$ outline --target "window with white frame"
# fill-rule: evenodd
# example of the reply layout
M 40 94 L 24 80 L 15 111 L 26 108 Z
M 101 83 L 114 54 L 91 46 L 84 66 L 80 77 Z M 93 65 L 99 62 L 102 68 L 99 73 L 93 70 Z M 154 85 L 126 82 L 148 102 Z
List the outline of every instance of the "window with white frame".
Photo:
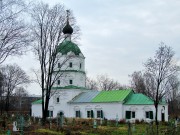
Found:
M 45 116 L 49 117 L 53 117 L 53 111 L 48 110 L 47 113 L 47 115 Z
M 82 64 L 80 62 L 80 70 L 82 68 Z
M 153 111 L 147 111 L 145 112 L 146 118 L 153 119 Z
M 97 118 L 103 118 L 103 111 L 101 110 L 97 110 Z
M 93 118 L 94 117 L 93 110 L 87 110 L 87 118 Z
M 132 111 L 132 118 L 135 118 L 135 111 Z
M 75 116 L 76 118 L 80 118 L 81 117 L 80 112 L 80 110 L 76 110 L 75 112 Z
M 135 111 L 126 111 L 126 119 L 136 118 L 135 117 L 136 114 Z

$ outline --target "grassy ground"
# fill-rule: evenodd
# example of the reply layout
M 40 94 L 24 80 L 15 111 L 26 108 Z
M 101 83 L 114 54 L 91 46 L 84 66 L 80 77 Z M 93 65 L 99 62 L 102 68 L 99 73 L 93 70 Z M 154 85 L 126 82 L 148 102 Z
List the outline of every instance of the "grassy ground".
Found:
M 104 126 L 98 126 L 97 128 L 93 128 L 93 119 L 65 119 L 64 126 L 60 130 L 57 126 L 56 119 L 52 120 L 51 130 L 49 129 L 50 125 L 47 121 L 46 126 L 42 127 L 41 124 L 38 119 L 34 120 L 32 119 L 30 125 L 26 127 L 27 123 L 24 124 L 24 134 L 22 135 L 129 135 L 156 135 L 156 127 L 154 124 L 152 125 L 142 122 L 137 122 L 137 124 L 131 124 L 130 128 L 128 128 L 128 124 L 123 121 L 119 122 L 118 126 L 115 125 L 117 124 L 115 120 L 103 121 L 103 123 L 101 123 L 98 119 L 96 124 L 100 125 L 100 123 Z M 174 122 L 173 120 L 168 122 L 160 123 L 159 128 L 159 135 L 180 135 L 180 124 L 175 130 L 174 126 Z M 16 135 L 20 134 L 20 132 L 14 133 L 12 133 L 12 124 L 13 120 L 6 121 L 7 123 L 6 130 L 4 131 L 0 123 L 0 135 L 7 135 L 7 128 L 11 129 L 11 135 L 17 134 Z
M 121 124 L 123 125 L 118 125 L 118 127 L 104 126 L 100 126 L 95 129 L 91 127 L 82 129 L 81 127 L 79 130 L 79 128 L 75 126 L 75 127 L 71 129 L 72 128 L 65 127 L 62 130 L 58 131 L 46 129 L 39 129 L 35 131 L 35 133 L 41 135 L 39 134 L 57 135 L 65 135 L 68 133 L 72 135 L 128 135 L 128 128 L 127 124 Z M 137 124 L 131 127 L 131 131 L 129 131 L 129 134 L 134 135 L 154 135 L 156 134 L 156 130 L 155 124 L 153 127 L 149 127 L 149 125 L 145 124 Z M 168 127 L 164 125 L 160 125 L 159 128 L 159 135 L 166 135 L 164 134 L 171 135 L 180 135 L 180 133 L 179 126 L 176 130 L 168 129 Z
M 151 127 L 147 124 L 137 124 L 133 126 L 131 126 L 131 129 L 128 133 L 128 128 L 127 124 L 121 124 L 116 127 L 108 126 L 98 126 L 97 128 L 89 127 L 73 126 L 64 126 L 64 128 L 58 130 L 56 129 L 51 129 L 51 130 L 47 128 L 46 129 L 41 127 L 41 128 L 38 129 L 38 128 L 31 131 L 24 131 L 24 135 L 128 135 L 129 132 L 130 134 L 131 135 L 156 135 L 156 133 L 155 129 L 156 129 L 155 125 L 152 127 Z M 173 128 L 169 128 L 168 126 L 164 125 L 160 125 L 159 128 L 159 135 L 180 135 L 180 127 L 176 128 L 178 129 L 173 130 Z M 7 135 L 7 129 L 6 131 L 0 130 L 0 135 Z M 21 133 L 19 132 L 18 134 L 17 132 L 16 135 Z M 16 133 L 10 133 L 12 134 L 10 135 L 14 134 Z

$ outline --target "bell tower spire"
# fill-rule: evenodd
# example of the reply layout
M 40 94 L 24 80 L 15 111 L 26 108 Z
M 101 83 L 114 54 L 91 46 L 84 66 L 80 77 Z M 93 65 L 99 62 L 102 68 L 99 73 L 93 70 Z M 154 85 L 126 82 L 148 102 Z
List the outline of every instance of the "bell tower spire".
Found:
M 71 41 L 71 35 L 73 32 L 73 28 L 70 26 L 69 21 L 69 17 L 70 11 L 68 10 L 66 10 L 67 14 L 66 20 L 67 18 L 66 23 L 66 24 L 64 28 L 63 27 L 63 32 L 65 36 L 65 40 L 70 41 Z

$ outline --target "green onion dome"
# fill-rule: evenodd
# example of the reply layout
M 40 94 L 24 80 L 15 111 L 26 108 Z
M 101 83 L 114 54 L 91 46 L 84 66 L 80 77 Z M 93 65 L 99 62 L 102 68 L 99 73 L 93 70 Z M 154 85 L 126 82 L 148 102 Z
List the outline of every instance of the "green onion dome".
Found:
M 72 34 L 73 32 L 73 28 L 70 26 L 68 20 L 67 23 L 65 27 L 63 29 L 63 33 L 66 34 Z
M 76 55 L 78 55 L 82 52 L 81 51 L 77 44 L 74 43 L 70 41 L 66 41 L 66 40 L 60 44 L 58 48 L 58 52 L 59 52 L 63 55 L 67 55 L 68 52 L 72 52 Z

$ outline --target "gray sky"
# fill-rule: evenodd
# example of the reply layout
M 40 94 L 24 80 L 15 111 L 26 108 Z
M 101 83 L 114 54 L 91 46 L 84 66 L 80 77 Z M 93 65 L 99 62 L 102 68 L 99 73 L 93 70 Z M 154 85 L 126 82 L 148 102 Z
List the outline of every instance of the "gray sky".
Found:
M 143 64 L 149 57 L 153 57 L 155 53 L 159 46 L 159 42 L 163 42 L 169 46 L 171 46 L 175 52 L 175 57 L 180 65 L 180 1 L 178 0 L 106 0 L 50 0 L 42 0 L 52 5 L 53 5 L 59 2 L 65 5 L 66 8 L 72 10 L 75 17 L 76 17 L 77 23 L 80 27 L 82 33 L 81 38 L 78 42 L 81 49 L 86 58 L 86 66 L 87 76 L 94 77 L 94 78 L 99 74 L 108 74 L 112 78 L 119 81 L 122 84 L 129 84 L 130 78 L 127 76 L 134 72 L 143 69 Z M 16 58 L 11 58 L 8 62 L 16 63 L 24 69 L 29 75 L 33 76 L 34 73 L 32 71 L 33 68 L 38 68 L 39 64 L 35 59 L 33 53 L 28 53 L 27 56 Z M 33 84 L 27 88 L 30 94 L 40 94 L 40 89 L 37 84 Z

